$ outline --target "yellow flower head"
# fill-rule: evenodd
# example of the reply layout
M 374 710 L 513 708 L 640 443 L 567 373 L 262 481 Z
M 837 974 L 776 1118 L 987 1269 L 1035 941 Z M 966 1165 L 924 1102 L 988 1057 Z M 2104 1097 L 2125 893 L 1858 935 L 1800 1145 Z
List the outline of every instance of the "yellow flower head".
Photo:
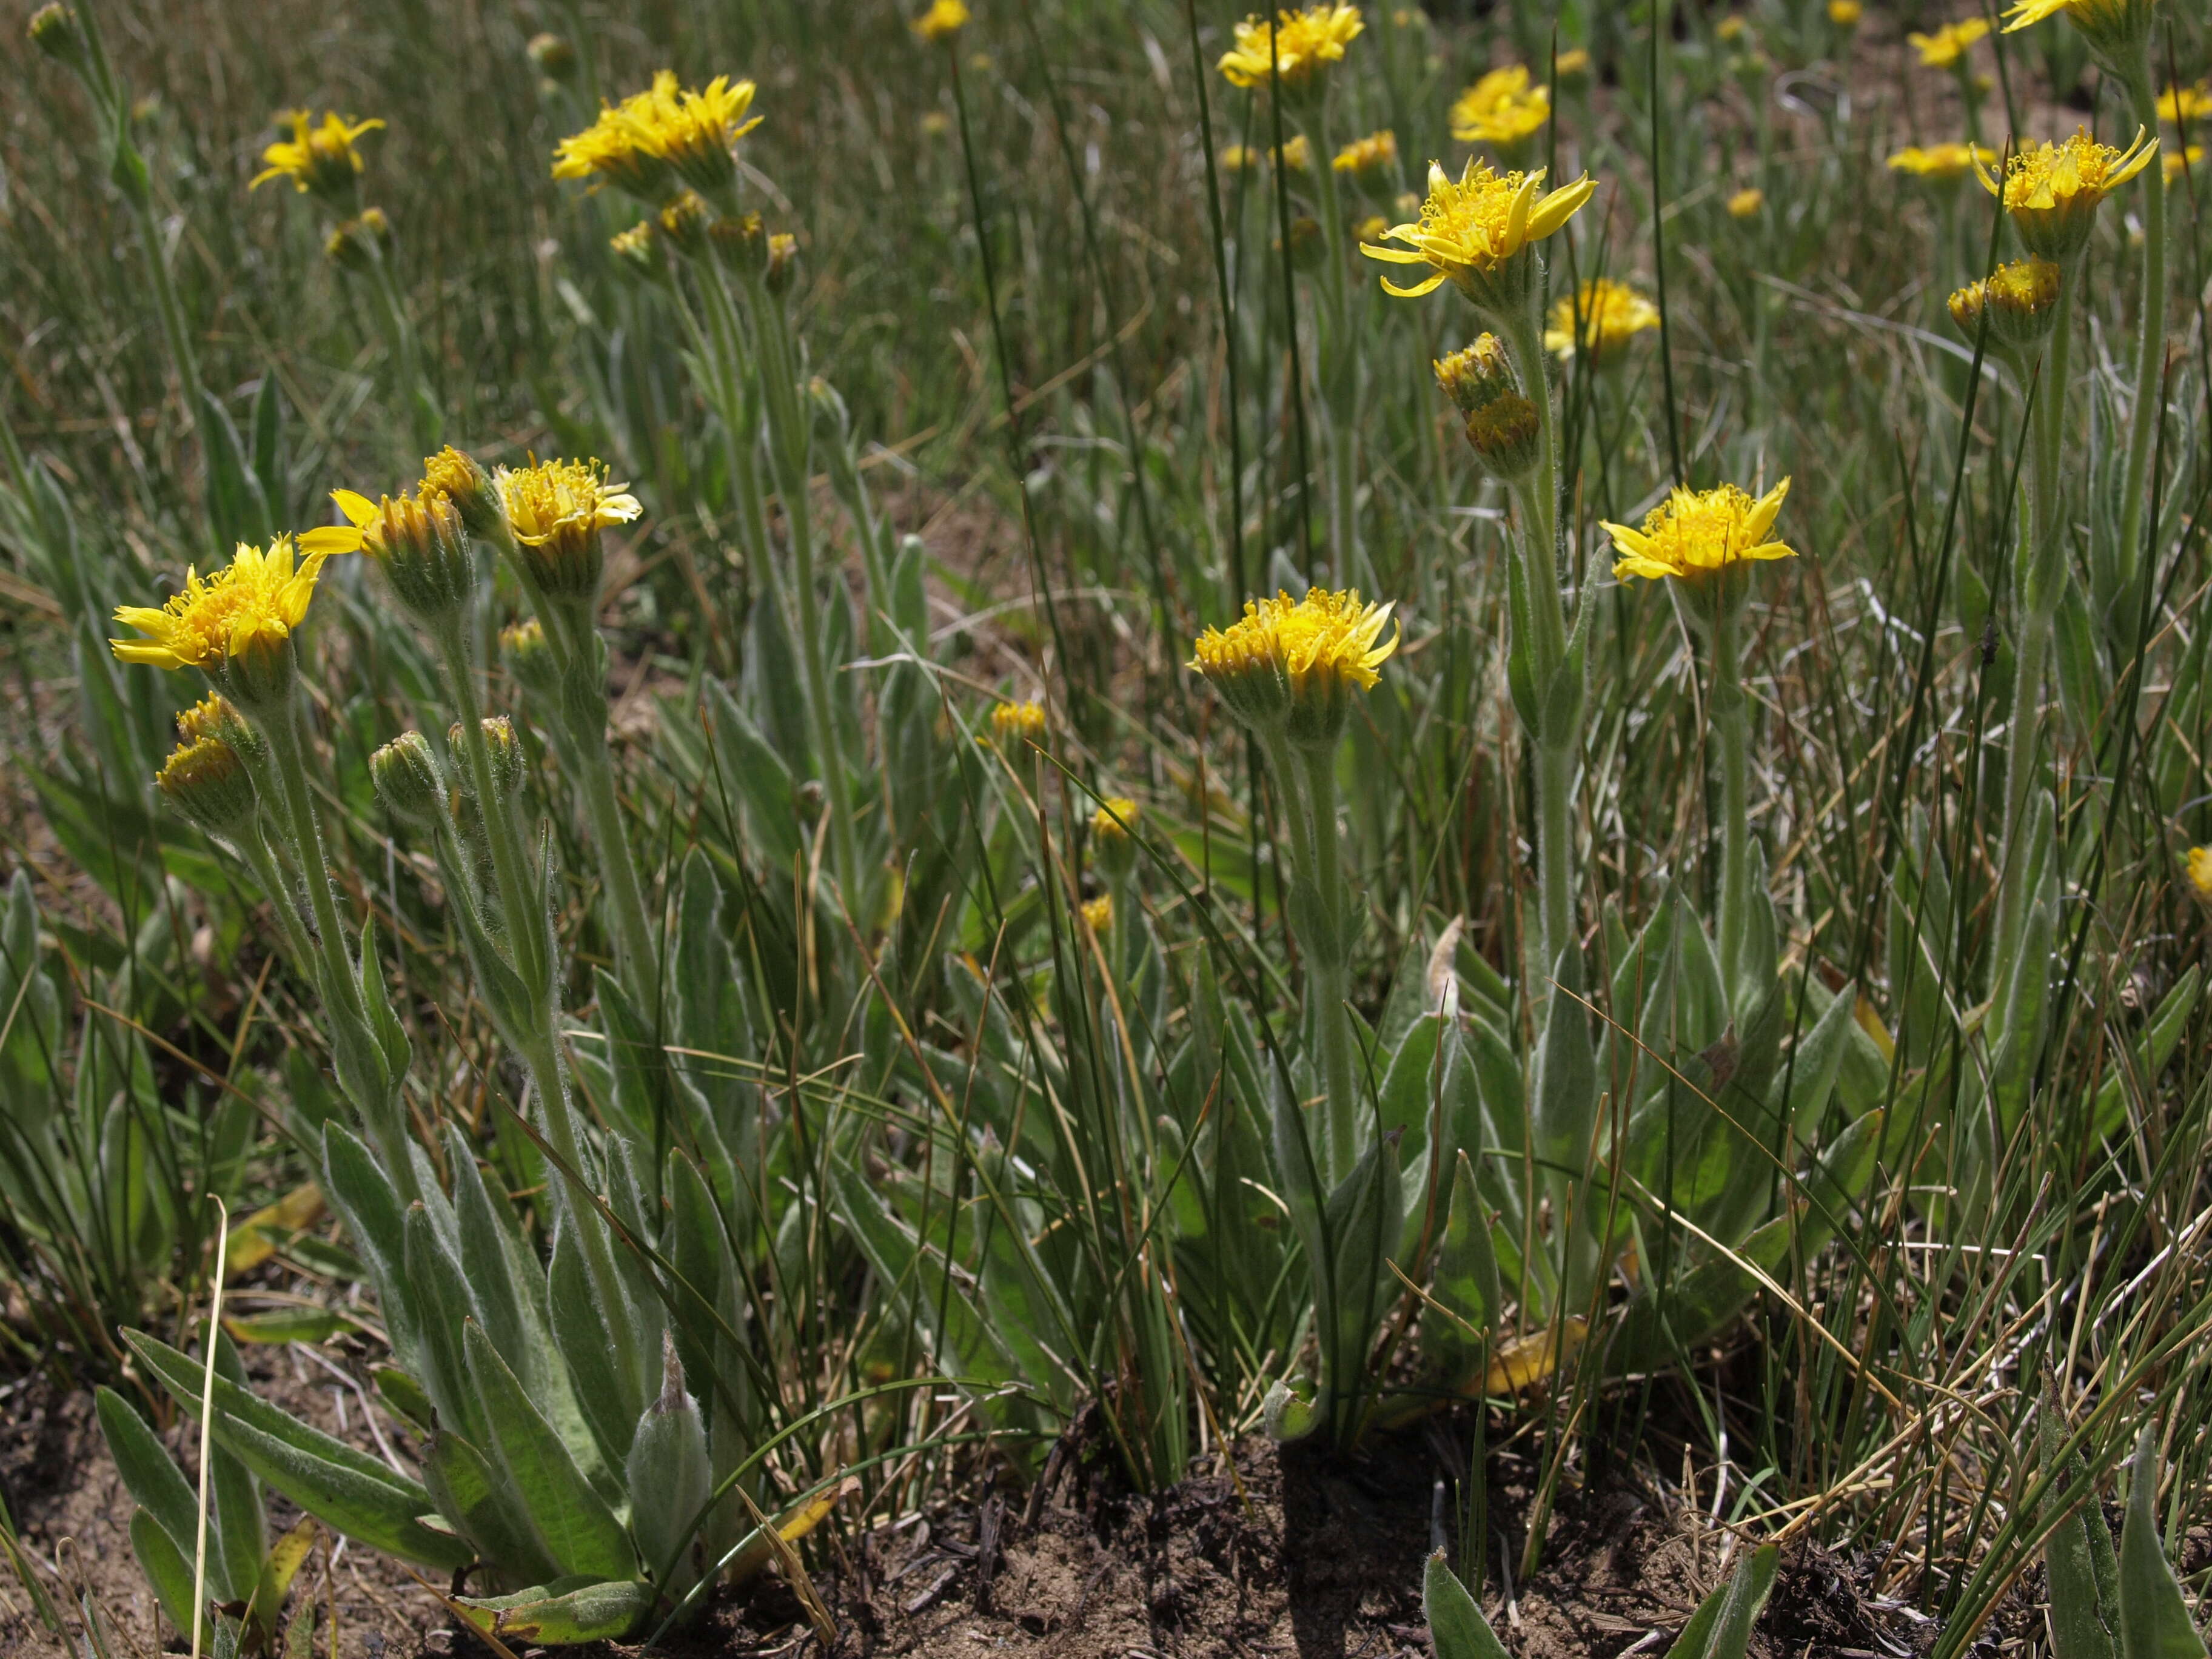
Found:
M 1521 299 L 1525 291 L 1526 269 L 1517 263 L 1526 249 L 1556 233 L 1595 192 L 1595 182 L 1587 177 L 1545 194 L 1543 171 L 1498 173 L 1471 158 L 1456 182 L 1432 161 L 1428 175 L 1428 192 L 1417 222 L 1400 225 L 1385 233 L 1388 240 L 1406 244 L 1404 250 L 1362 244 L 1364 255 L 1387 263 L 1427 265 L 1431 274 L 1408 289 L 1382 280 L 1385 291 L 1400 297 L 1419 297 L 1449 278 L 1480 307 L 1503 310 Z
M 1485 332 L 1471 343 L 1433 362 L 1432 368 L 1439 386 L 1463 414 L 1471 414 L 1503 395 L 1519 393 L 1520 386 L 1503 343 L 1494 334 Z
M 1989 33 L 1989 23 L 1979 16 L 1943 25 L 1932 33 L 1908 33 L 1907 40 L 1917 50 L 1921 65 L 1936 69 L 1953 69 L 1961 62 L 1972 45 Z
M 2161 120 L 2178 126 L 2183 123 L 2199 124 L 2212 118 L 2212 88 L 2201 82 L 2192 87 L 2169 86 L 2158 100 L 2158 109 Z
M 1925 147 L 1908 146 L 1888 157 L 1888 168 L 1939 183 L 1956 181 L 1978 165 L 1985 167 L 1997 159 L 1996 152 L 1987 147 L 1959 142 L 1948 142 Z
M 1656 307 L 1632 287 L 1612 279 L 1601 277 L 1583 282 L 1575 294 L 1560 297 L 1551 307 L 1544 341 L 1545 349 L 1565 359 L 1574 356 L 1578 347 L 1587 351 L 1592 365 L 1601 368 L 1619 360 L 1638 334 L 1659 327 L 1662 318 Z
M 1331 161 L 1334 171 L 1358 174 L 1368 173 L 1395 162 L 1399 151 L 1394 131 L 1386 129 L 1351 142 L 1341 148 Z
M 1139 816 L 1139 809 L 1135 800 L 1124 797 L 1105 797 L 1091 816 L 1091 826 L 1093 836 L 1102 842 L 1128 841 Z
M 1532 86 L 1529 70 L 1524 65 L 1514 65 L 1487 72 L 1455 100 L 1449 114 L 1452 136 L 1462 142 L 1487 143 L 1509 160 L 1521 159 L 1550 118 L 1550 88 L 1540 83 Z
M 232 563 L 204 578 L 188 568 L 185 587 L 159 608 L 121 606 L 113 619 L 146 637 L 110 641 L 119 660 L 166 668 L 197 668 L 248 708 L 264 705 L 288 688 L 291 667 L 290 635 L 305 617 L 325 553 L 311 552 L 295 567 L 291 538 L 279 536 L 265 551 L 247 544 L 238 544 Z
M 2133 143 L 2124 151 L 2095 142 L 2084 129 L 2058 143 L 2040 143 L 2025 149 L 2008 158 L 2002 185 L 1984 165 L 1976 169 L 1985 187 L 1999 196 L 2024 246 L 2033 253 L 2063 264 L 2086 244 L 2094 228 L 2094 211 L 2104 198 L 2150 165 L 2159 143 L 2139 130 Z
M 759 124 L 760 117 L 744 119 L 757 92 L 754 82 L 717 76 L 702 90 L 683 88 L 672 70 L 662 70 L 648 88 L 602 110 L 590 128 L 563 139 L 556 148 L 553 177 L 613 183 L 640 200 L 657 208 L 674 195 L 679 179 L 720 204 L 735 182 L 734 144 Z
M 1747 27 L 1746 19 L 1740 15 L 1731 14 L 1722 18 L 1716 27 L 1716 35 L 1723 43 L 1734 44 L 1743 37 Z
M 597 461 L 533 461 L 520 471 L 502 468 L 493 477 L 521 565 L 549 596 L 590 602 L 596 598 L 604 562 L 600 536 L 605 527 L 636 520 L 642 507 L 624 484 L 609 482 L 606 467 Z
M 298 536 L 299 547 L 311 553 L 365 552 L 385 570 L 403 603 L 425 620 L 437 621 L 454 614 L 472 598 L 476 580 L 475 563 L 460 513 L 452 500 L 433 487 L 413 495 L 383 496 L 374 502 L 352 490 L 334 490 L 331 497 L 348 523 L 310 530 Z
M 1042 742 L 1048 727 L 1047 712 L 1042 701 L 1033 698 L 1018 702 L 1006 701 L 995 704 L 991 711 L 991 722 L 994 734 L 1004 739 Z
M 1725 203 L 1725 210 L 1731 218 L 1745 221 L 1758 216 L 1765 206 L 1764 191 L 1756 187 L 1747 187 L 1731 195 Z
M 1270 159 L 1275 160 L 1290 171 L 1303 172 L 1309 170 L 1311 161 L 1311 149 L 1307 137 L 1302 132 L 1291 136 L 1285 141 L 1279 153 L 1271 151 Z
M 2016 0 L 2006 13 L 2005 33 L 2013 33 L 2062 14 L 2078 28 L 2094 51 L 2111 64 L 2123 62 L 2132 54 L 2132 48 L 2148 38 L 2156 0 Z
M 2166 154 L 2163 158 L 2162 167 L 2166 181 L 2170 187 L 2187 171 L 2194 171 L 2201 167 L 2204 160 L 2205 152 L 2203 146 L 2192 143 L 2187 146 L 2185 152 Z
M 1828 0 L 1827 14 L 1830 22 L 1839 28 L 1848 29 L 1855 28 L 1863 19 L 1863 10 L 1861 0 Z
M 2012 350 L 2031 350 L 2041 343 L 2053 322 L 2062 283 L 2061 268 L 2051 261 L 2032 256 L 2000 265 L 1988 278 L 1972 283 L 1950 295 L 1948 307 L 1956 325 L 1969 336 L 1976 335 L 1986 312 L 1991 337 L 2000 345 Z
M 1554 77 L 1559 86 L 1568 90 L 1578 89 L 1587 85 L 1592 65 L 1591 55 L 1586 49 L 1576 48 L 1558 54 L 1553 65 Z
M 970 21 L 970 13 L 962 0 L 933 0 L 929 9 L 912 23 L 911 27 L 916 36 L 926 42 L 933 43 L 951 38 Z
M 363 162 L 354 142 L 368 132 L 385 127 L 383 120 L 373 118 L 356 122 L 326 112 L 319 126 L 313 125 L 310 111 L 294 110 L 280 113 L 277 123 L 291 129 L 293 139 L 271 144 L 263 152 L 264 170 L 251 181 L 249 190 L 276 177 L 290 177 L 297 191 L 312 191 L 340 209 L 351 209 Z
M 238 751 L 222 737 L 210 732 L 183 738 L 156 775 L 155 782 L 164 799 L 205 832 L 233 836 L 246 827 L 256 811 L 257 799 L 252 779 Z
M 1280 10 L 1274 22 L 1255 16 L 1236 25 L 1234 47 L 1219 60 L 1218 70 L 1233 86 L 1248 88 L 1267 84 L 1273 73 L 1286 88 L 1299 89 L 1310 83 L 1324 66 L 1343 60 L 1348 44 L 1361 33 L 1364 24 L 1358 6 L 1324 3 Z
M 2212 848 L 2197 846 L 2191 848 L 2186 856 L 2186 873 L 2195 896 L 2201 902 L 2212 903 Z
M 1648 514 L 1641 531 L 1610 522 L 1602 523 L 1620 556 L 1613 568 L 1616 577 L 1695 579 L 1736 562 L 1796 556 L 1793 548 L 1767 538 L 1790 485 L 1786 478 L 1757 500 L 1732 484 L 1701 491 L 1677 486 L 1666 501 Z
M 1252 171 L 1258 164 L 1261 154 L 1257 147 L 1233 144 L 1224 148 L 1218 159 L 1222 171 L 1232 173 L 1240 173 Z
M 1281 592 L 1273 599 L 1247 602 L 1243 617 L 1225 629 L 1210 627 L 1196 640 L 1191 666 L 1212 684 L 1237 717 L 1262 733 L 1285 732 L 1294 740 L 1310 744 L 1333 743 L 1343 732 L 1352 691 L 1370 690 L 1380 678 L 1376 670 L 1399 648 L 1400 630 L 1386 643 L 1377 643 L 1394 605 L 1363 604 L 1358 590 L 1334 592 L 1315 586 L 1299 601 Z
M 1110 929 L 1113 920 L 1113 901 L 1110 893 L 1105 893 L 1080 904 L 1080 914 L 1085 925 L 1094 933 L 1103 934 Z
M 474 458 L 450 445 L 423 461 L 423 474 L 416 493 L 427 501 L 432 495 L 441 495 L 450 501 L 471 534 L 482 537 L 492 535 L 499 526 L 503 511 L 501 495 L 491 477 Z

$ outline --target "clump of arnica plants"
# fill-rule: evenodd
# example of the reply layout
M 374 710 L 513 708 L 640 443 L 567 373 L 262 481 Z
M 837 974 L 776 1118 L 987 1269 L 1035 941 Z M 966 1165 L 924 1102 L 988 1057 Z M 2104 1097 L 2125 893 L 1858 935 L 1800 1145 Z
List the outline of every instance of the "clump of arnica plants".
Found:
M 1517 1650 L 1576 1550 L 1638 1513 L 1677 1562 L 1650 1620 L 1584 1625 L 1589 1651 L 2196 1656 L 2212 1437 L 2212 21 L 2193 0 L 1651 0 L 1590 6 L 988 0 L 675 8 L 539 0 L 423 18 L 259 0 L 193 9 L 81 0 L 15 15 L 1 151 L 0 720 L 0 1627 L 101 1659 L 152 1650 L 339 1659 L 343 1586 L 362 1579 L 506 1653 L 605 1639 L 854 1651 L 936 1604 L 1027 1641 L 1086 1612 L 1025 1604 L 1024 1544 L 1057 1513 L 1238 1516 L 1279 1492 L 1292 1615 L 1312 1509 L 1415 1517 L 1346 1637 L 1474 1659 Z M 1269 1650 L 1265 1621 L 1200 1639 L 1188 1598 L 1138 1592 L 1129 1615 L 1162 1652 Z M 125 1492 L 103 1577 L 79 1492 Z

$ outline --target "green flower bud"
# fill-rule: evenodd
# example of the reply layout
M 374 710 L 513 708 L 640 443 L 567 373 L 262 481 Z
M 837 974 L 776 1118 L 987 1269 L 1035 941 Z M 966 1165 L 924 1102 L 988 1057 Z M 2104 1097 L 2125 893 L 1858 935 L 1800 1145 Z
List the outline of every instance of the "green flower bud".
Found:
M 410 731 L 376 750 L 369 758 L 372 780 L 379 799 L 396 818 L 417 825 L 434 823 L 446 806 L 448 791 L 436 758 L 420 732 Z

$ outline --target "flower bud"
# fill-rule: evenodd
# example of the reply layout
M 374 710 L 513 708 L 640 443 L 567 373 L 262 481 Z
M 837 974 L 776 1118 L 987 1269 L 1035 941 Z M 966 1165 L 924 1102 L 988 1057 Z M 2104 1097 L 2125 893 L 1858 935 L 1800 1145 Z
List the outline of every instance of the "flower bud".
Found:
M 471 457 L 449 445 L 434 456 L 425 459 L 417 495 L 426 498 L 435 493 L 451 502 L 471 536 L 490 537 L 501 527 L 503 518 L 500 497 L 488 472 Z
M 1464 429 L 1467 441 L 1484 466 L 1498 477 L 1512 482 L 1524 479 L 1541 459 L 1542 433 L 1540 413 L 1531 401 L 1516 392 L 1501 395 L 1468 415 Z
M 483 717 L 478 723 L 488 753 L 493 787 L 501 800 L 511 799 L 520 787 L 526 769 L 526 757 L 510 720 L 505 716 Z M 464 728 L 457 722 L 448 729 L 449 749 L 459 753 L 464 746 Z M 465 769 L 460 775 L 463 791 L 474 794 L 471 774 Z
M 1080 904 L 1080 912 L 1083 921 L 1093 933 L 1104 934 L 1112 927 L 1114 910 L 1111 893 L 1105 893 Z
M 362 530 L 363 550 L 381 566 L 404 605 L 422 621 L 434 625 L 459 613 L 473 599 L 476 580 L 475 558 L 458 508 L 450 498 L 434 490 L 416 496 L 384 497 Z
M 395 243 L 388 217 L 380 208 L 371 206 L 334 228 L 325 242 L 325 254 L 331 263 L 355 275 L 368 276 L 391 258 Z
M 563 37 L 550 33 L 540 33 L 532 38 L 526 46 L 526 56 L 536 70 L 546 79 L 563 86 L 573 84 L 577 76 L 580 63 L 574 46 Z
M 718 219 L 709 229 L 714 251 L 726 268 L 747 279 L 764 275 L 769 260 L 768 238 L 760 215 L 755 211 L 738 217 Z
M 29 19 L 27 32 L 29 39 L 44 54 L 74 69 L 82 70 L 86 63 L 84 42 L 80 25 L 73 9 L 61 3 L 50 3 L 37 9 Z
M 1011 744 L 1023 740 L 1042 744 L 1047 731 L 1048 720 L 1042 701 L 1032 699 L 1021 702 L 1006 701 L 995 705 L 991 711 L 991 722 L 994 734 Z
M 221 737 L 210 734 L 188 738 L 173 752 L 156 777 L 156 785 L 165 799 L 191 822 L 208 834 L 234 839 L 250 825 L 257 809 L 257 798 L 251 777 L 239 753 Z
M 819 375 L 810 377 L 806 389 L 816 422 L 835 441 L 842 445 L 849 431 L 849 411 L 842 396 L 826 379 Z
M 705 199 L 688 188 L 661 210 L 657 218 L 661 232 L 669 245 L 686 258 L 703 258 L 711 251 L 710 227 L 713 216 Z
M 2062 281 L 2060 268 L 2051 261 L 2032 256 L 2001 265 L 1987 278 L 1967 285 L 1951 295 L 1948 306 L 1956 325 L 1970 337 L 1974 335 L 1986 315 L 1991 341 L 2008 351 L 2029 355 L 2039 349 L 2050 334 L 2056 315 Z
M 369 759 L 372 781 L 378 797 L 396 818 L 417 825 L 434 823 L 447 806 L 447 791 L 438 762 L 421 732 L 410 730 L 374 752 Z
M 562 675 L 558 660 L 538 619 L 532 617 L 502 630 L 500 635 L 501 653 L 511 674 L 533 700 L 559 697 Z
M 1111 881 L 1125 879 L 1133 870 L 1138 851 L 1133 836 L 1140 809 L 1134 800 L 1122 797 L 1107 797 L 1091 817 L 1094 855 L 1099 866 Z
M 653 221 L 643 221 L 610 238 L 609 247 L 619 267 L 646 281 L 659 286 L 667 281 L 669 274 L 662 250 L 661 239 Z
M 1469 415 L 1504 394 L 1519 392 L 1520 387 L 1504 347 L 1494 334 L 1485 332 L 1472 343 L 1434 362 L 1432 366 L 1439 386 L 1463 415 Z
M 795 236 L 789 233 L 775 233 L 769 238 L 768 258 L 763 281 L 768 291 L 777 297 L 786 296 L 795 284 L 798 246 Z

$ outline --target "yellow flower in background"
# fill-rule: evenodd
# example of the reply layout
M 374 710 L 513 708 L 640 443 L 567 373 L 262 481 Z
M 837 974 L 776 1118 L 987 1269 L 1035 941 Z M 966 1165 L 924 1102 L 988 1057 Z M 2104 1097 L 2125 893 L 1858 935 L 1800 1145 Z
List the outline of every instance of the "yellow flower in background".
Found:
M 1958 65 L 1971 46 L 1988 34 L 1990 27 L 1984 18 L 1974 17 L 1943 25 L 1932 33 L 1909 32 L 1906 40 L 1917 50 L 1921 65 L 1936 69 L 1952 69 Z
M 1693 579 L 1734 563 L 1796 556 L 1794 550 L 1781 542 L 1767 540 L 1790 485 L 1787 477 L 1757 500 L 1731 483 L 1703 491 L 1677 486 L 1665 501 L 1647 515 L 1641 531 L 1610 522 L 1602 523 L 1620 556 L 1613 568 L 1616 577 Z
M 2057 144 L 2041 143 L 2026 148 L 2009 157 L 2002 185 L 1984 165 L 1975 169 L 1986 188 L 1999 197 L 2022 242 L 2032 253 L 2063 263 L 2081 249 L 2092 233 L 2096 207 L 2112 191 L 2149 166 L 2160 143 L 2140 130 L 2125 151 L 2097 143 L 2083 130 Z
M 1586 49 L 1577 48 L 1558 54 L 1553 65 L 1553 74 L 1558 85 L 1564 89 L 1578 89 L 1586 84 L 1592 67 L 1591 55 Z
M 2163 158 L 2162 167 L 2166 181 L 2170 185 L 2181 178 L 2185 171 L 2194 173 L 2203 167 L 2205 153 L 2203 146 L 2192 143 L 2187 146 L 2185 152 L 2166 154 Z
M 2194 894 L 2201 901 L 2212 903 L 2212 848 L 2196 846 L 2190 848 L 2186 856 L 2186 873 Z
M 1110 929 L 1113 920 L 1113 900 L 1109 892 L 1081 903 L 1080 914 L 1084 922 L 1093 933 L 1104 933 Z
M 2158 109 L 2160 118 L 2169 124 L 2179 125 L 2184 123 L 2196 124 L 2212 119 L 2212 88 L 2201 82 L 2192 87 L 2169 86 L 2158 100 Z
M 1322 3 L 1279 11 L 1275 22 L 1254 16 L 1235 26 L 1235 46 L 1219 60 L 1218 70 L 1233 86 L 1248 88 L 1268 84 L 1272 75 L 1288 88 L 1301 88 L 1328 64 L 1341 61 L 1350 42 L 1360 33 L 1364 25 L 1358 6 L 1337 3 Z
M 1034 698 L 1018 702 L 1008 701 L 997 703 L 991 711 L 991 723 L 994 732 L 1001 738 L 1040 741 L 1046 732 L 1048 723 L 1047 712 L 1042 701 Z
M 702 90 L 681 89 L 672 101 L 656 101 L 645 136 L 656 154 L 695 189 L 712 198 L 735 183 L 734 145 L 760 124 L 762 117 L 746 118 L 757 88 L 751 80 L 733 81 L 726 75 L 715 76 Z
M 114 611 L 114 620 L 145 637 L 110 641 L 117 659 L 172 669 L 198 669 L 248 704 L 282 690 L 289 670 L 289 636 L 304 620 L 325 554 L 313 551 L 295 565 L 294 544 L 289 537 L 278 537 L 265 551 L 246 543 L 239 544 L 231 564 L 204 577 L 188 568 L 185 587 L 159 608 L 123 605 Z
M 1515 65 L 1487 72 L 1456 98 L 1449 114 L 1452 136 L 1462 142 L 1486 143 L 1506 152 L 1515 152 L 1526 146 L 1550 119 L 1550 94 L 1547 86 L 1533 84 L 1527 66 Z
M 673 70 L 661 70 L 647 89 L 625 97 L 619 105 L 604 106 L 591 126 L 559 142 L 551 175 L 556 179 L 588 179 L 596 186 L 610 181 L 647 204 L 659 207 L 674 195 L 678 178 L 712 199 L 725 198 L 735 178 L 734 144 L 759 125 L 761 118 L 745 118 L 757 90 L 753 82 L 719 76 L 700 91 L 682 88 Z
M 607 469 L 597 460 L 533 462 L 525 469 L 501 469 L 493 476 L 521 564 L 550 596 L 589 601 L 595 598 L 603 566 L 600 535 L 605 527 L 635 520 L 642 508 L 624 484 L 609 482 Z
M 1941 182 L 1958 179 L 1978 165 L 1985 167 L 1997 159 L 1997 152 L 1987 147 L 1959 142 L 1948 142 L 1926 147 L 1909 146 L 1889 156 L 1887 165 L 1891 170 L 1908 173 L 1923 179 Z
M 1723 18 L 1716 27 L 1716 36 L 1724 43 L 1733 44 L 1744 37 L 1747 26 L 1745 19 L 1740 15 L 1732 14 Z
M 1091 826 L 1093 835 L 1102 840 L 1127 840 L 1133 832 L 1141 811 L 1134 800 L 1126 797 L 1111 796 L 1104 798 L 1091 817 Z
M 290 127 L 293 138 L 271 144 L 263 152 L 264 170 L 251 180 L 250 190 L 273 178 L 289 177 L 298 192 L 311 191 L 339 206 L 349 206 L 364 164 L 355 142 L 368 132 L 384 128 L 385 123 L 379 118 L 354 122 L 333 112 L 325 113 L 319 127 L 313 125 L 311 112 L 303 109 L 283 112 L 277 117 L 278 125 Z
M 1725 210 L 1731 217 L 1740 221 L 1753 218 L 1760 213 L 1765 204 L 1764 191 L 1756 187 L 1747 187 L 1731 195 L 1725 203 Z
M 1291 171 L 1304 172 L 1310 168 L 1311 158 L 1311 147 L 1305 135 L 1298 132 L 1284 142 L 1278 158 L 1284 167 Z
M 1486 291 L 1483 280 L 1497 275 L 1523 251 L 1555 233 L 1589 199 L 1596 185 L 1588 176 L 1546 194 L 1544 171 L 1498 173 L 1471 158 L 1456 182 L 1432 161 L 1428 177 L 1428 192 L 1417 222 L 1397 226 L 1386 232 L 1386 239 L 1407 245 L 1403 250 L 1362 244 L 1363 254 L 1385 263 L 1427 265 L 1431 274 L 1407 289 L 1382 279 L 1385 291 L 1399 297 L 1420 297 L 1449 278 L 1480 305 L 1499 297 Z
M 1546 350 L 1563 358 L 1572 358 L 1579 347 L 1586 350 L 1592 364 L 1601 367 L 1618 359 L 1637 334 L 1659 327 L 1662 319 L 1657 307 L 1634 289 L 1608 277 L 1586 280 L 1573 295 L 1563 295 L 1552 306 L 1543 341 Z
M 952 37 L 970 21 L 970 13 L 962 0 L 933 0 L 928 10 L 910 25 L 914 33 L 924 41 L 933 43 Z
M 618 106 L 604 105 L 591 125 L 559 141 L 551 176 L 556 179 L 589 179 L 594 190 L 610 181 L 641 201 L 656 207 L 675 192 L 676 185 L 670 167 L 644 140 L 659 104 L 675 100 L 678 85 L 674 71 L 662 69 L 647 90 L 628 95 Z
M 1395 131 L 1386 129 L 1348 143 L 1339 150 L 1332 161 L 1332 169 L 1340 173 L 1362 173 L 1396 162 L 1399 152 Z
M 1235 173 L 1250 172 L 1257 167 L 1261 154 L 1257 148 L 1237 144 L 1224 147 L 1218 159 L 1222 171 Z
M 1314 586 L 1299 601 L 1279 591 L 1275 598 L 1246 602 L 1243 617 L 1225 629 L 1210 626 L 1196 639 L 1190 666 L 1206 677 L 1239 719 L 1264 732 L 1285 729 L 1293 739 L 1311 743 L 1330 742 L 1341 734 L 1352 690 L 1367 690 L 1378 683 L 1378 669 L 1399 648 L 1401 629 L 1386 643 L 1377 643 L 1395 605 L 1364 604 L 1357 589 L 1330 591 Z
M 1828 0 L 1827 16 L 1832 25 L 1844 29 L 1853 29 L 1863 21 L 1863 9 L 1860 0 Z

